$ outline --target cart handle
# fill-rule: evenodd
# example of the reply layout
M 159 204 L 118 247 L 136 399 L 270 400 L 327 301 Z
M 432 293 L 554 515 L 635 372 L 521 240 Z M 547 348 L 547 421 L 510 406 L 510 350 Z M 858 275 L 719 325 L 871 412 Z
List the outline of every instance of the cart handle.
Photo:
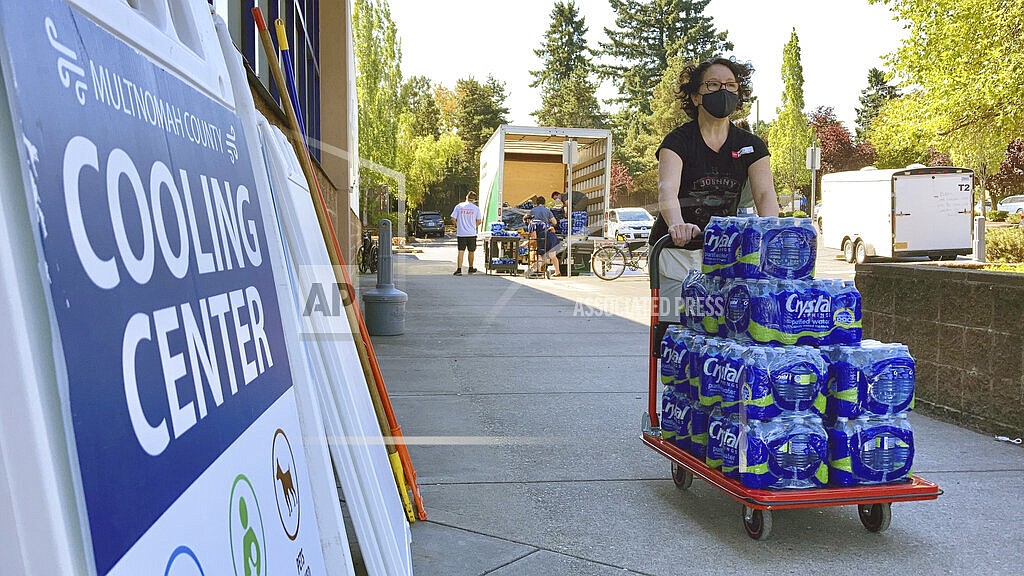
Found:
M 703 248 L 704 237 L 704 233 L 700 232 L 695 236 L 685 245 L 681 247 L 675 246 L 672 242 L 671 236 L 667 234 L 655 242 L 649 253 L 648 260 L 650 286 L 652 290 L 660 287 L 660 278 L 659 263 L 660 253 L 665 249 L 699 250 Z

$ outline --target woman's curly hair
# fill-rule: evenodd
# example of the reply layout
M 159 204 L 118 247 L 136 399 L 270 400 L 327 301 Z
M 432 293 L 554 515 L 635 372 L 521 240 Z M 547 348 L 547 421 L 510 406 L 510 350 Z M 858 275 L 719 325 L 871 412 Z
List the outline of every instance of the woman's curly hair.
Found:
M 677 93 L 681 101 L 681 108 L 692 119 L 696 119 L 698 114 L 696 105 L 691 101 L 691 95 L 698 94 L 705 72 L 713 65 L 718 64 L 728 67 L 740 85 L 738 93 L 739 100 L 737 107 L 739 108 L 749 101 L 752 93 L 751 79 L 754 69 L 751 64 L 739 62 L 733 59 L 728 59 L 720 57 L 716 57 L 697 64 L 691 64 L 684 67 L 680 74 L 678 82 L 679 87 Z

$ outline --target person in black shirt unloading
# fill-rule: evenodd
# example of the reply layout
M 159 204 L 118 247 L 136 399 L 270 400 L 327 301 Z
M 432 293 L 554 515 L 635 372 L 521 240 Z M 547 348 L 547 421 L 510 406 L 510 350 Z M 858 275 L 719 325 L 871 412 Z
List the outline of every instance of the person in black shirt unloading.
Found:
M 743 184 L 749 179 L 758 216 L 778 216 L 778 208 L 767 146 L 760 138 L 733 125 L 728 117 L 751 96 L 750 77 L 753 69 L 748 65 L 723 58 L 714 58 L 703 63 L 685 68 L 680 76 L 679 87 L 682 108 L 692 120 L 676 128 L 665 137 L 656 154 L 659 162 L 659 203 L 660 213 L 649 238 L 652 244 L 667 234 L 671 235 L 674 245 L 683 246 L 702 231 L 713 216 L 735 216 Z

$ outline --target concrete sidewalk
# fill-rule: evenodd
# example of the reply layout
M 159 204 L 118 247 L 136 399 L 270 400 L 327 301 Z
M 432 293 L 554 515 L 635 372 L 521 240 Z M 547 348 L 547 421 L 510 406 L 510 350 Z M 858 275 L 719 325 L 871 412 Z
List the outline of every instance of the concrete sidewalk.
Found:
M 894 504 L 891 528 L 877 535 L 862 528 L 853 506 L 775 512 L 771 540 L 756 543 L 743 532 L 740 505 L 698 479 L 689 491 L 677 491 L 670 478 L 669 462 L 641 444 L 639 428 L 646 401 L 648 337 L 647 276 L 633 276 L 607 283 L 591 276 L 542 280 L 477 275 L 453 277 L 454 245 L 429 244 L 421 255 L 395 255 L 395 282 L 409 297 L 405 335 L 374 338 L 374 345 L 399 421 L 411 444 L 410 449 L 429 518 L 412 526 L 414 565 L 416 576 L 507 575 L 675 575 L 686 573 L 914 574 L 959 573 L 1014 574 L 1024 571 L 1024 501 L 1024 450 L 914 413 L 911 418 L 916 439 L 915 473 L 940 484 L 946 494 L 934 502 Z M 361 287 L 371 287 L 374 279 L 364 275 Z

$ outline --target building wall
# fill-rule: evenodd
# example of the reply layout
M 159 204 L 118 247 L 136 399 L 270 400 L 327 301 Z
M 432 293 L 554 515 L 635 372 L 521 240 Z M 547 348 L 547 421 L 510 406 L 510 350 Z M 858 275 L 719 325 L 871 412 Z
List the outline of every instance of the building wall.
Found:
M 309 143 L 315 148 L 319 146 L 320 161 L 314 164 L 336 234 L 346 262 L 353 262 L 360 232 L 358 213 L 358 139 L 351 22 L 351 0 L 321 0 L 317 3 L 291 3 L 277 4 L 272 0 L 255 0 L 268 19 L 282 10 L 281 16 L 287 20 L 292 8 L 305 11 L 318 10 L 315 18 L 307 12 L 304 21 L 320 23 L 310 38 L 293 39 L 292 44 L 310 42 L 316 46 L 316 58 L 319 68 L 318 84 L 320 93 L 314 100 L 319 103 L 321 141 Z M 249 8 L 254 4 L 253 0 L 238 3 L 218 0 L 217 9 L 226 19 L 233 38 L 245 60 L 250 72 L 250 84 L 257 107 L 273 124 L 287 131 L 287 121 L 277 101 L 271 94 L 276 92 Z M 310 95 L 300 94 L 300 99 L 310 102 Z
M 355 86 L 354 53 L 351 20 L 352 9 L 351 0 L 320 0 L 321 119 L 322 147 L 322 169 L 335 185 L 335 194 L 328 202 L 334 218 L 335 228 L 344 247 L 346 262 L 354 262 L 360 232 L 358 183 L 359 179 L 357 121 Z
M 857 266 L 856 283 L 863 296 L 864 338 L 906 343 L 916 361 L 917 409 L 945 420 L 989 433 L 1019 436 L 1024 426 L 1024 275 L 935 266 L 910 266 L 894 264 L 869 264 Z

